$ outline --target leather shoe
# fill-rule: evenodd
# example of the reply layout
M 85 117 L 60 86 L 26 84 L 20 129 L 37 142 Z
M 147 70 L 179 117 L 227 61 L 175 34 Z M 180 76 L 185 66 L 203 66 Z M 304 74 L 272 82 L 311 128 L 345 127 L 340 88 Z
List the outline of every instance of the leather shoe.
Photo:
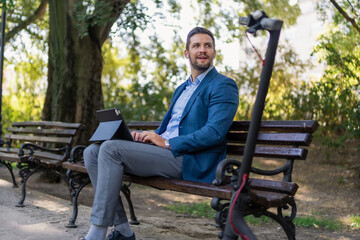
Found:
M 120 232 L 114 229 L 113 230 L 107 237 L 106 240 L 136 240 L 135 238 L 135 234 L 131 235 L 133 236 L 127 237 L 123 236 Z

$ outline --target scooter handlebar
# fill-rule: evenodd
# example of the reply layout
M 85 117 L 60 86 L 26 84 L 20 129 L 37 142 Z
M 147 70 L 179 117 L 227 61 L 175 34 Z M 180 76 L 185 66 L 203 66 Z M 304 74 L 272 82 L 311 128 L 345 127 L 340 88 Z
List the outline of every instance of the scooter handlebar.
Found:
M 260 22 L 262 29 L 269 30 L 267 31 L 281 30 L 281 29 L 283 22 L 283 21 L 271 18 L 262 18 L 260 21 Z
M 256 31 L 261 29 L 271 31 L 276 30 L 280 30 L 283 22 L 280 20 L 266 17 L 268 16 L 263 12 L 259 10 L 258 10 L 250 14 L 246 17 L 240 17 L 238 22 L 242 25 L 248 26 L 249 28 L 249 32 L 256 32 Z

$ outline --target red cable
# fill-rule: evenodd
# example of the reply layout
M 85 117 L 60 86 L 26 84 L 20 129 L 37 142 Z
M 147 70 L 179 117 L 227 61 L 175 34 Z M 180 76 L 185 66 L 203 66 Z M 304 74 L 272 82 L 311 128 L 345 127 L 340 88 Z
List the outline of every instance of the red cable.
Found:
M 257 55 L 260 59 L 262 63 L 262 66 L 266 65 L 265 64 L 265 59 L 262 59 L 261 55 L 259 53 L 255 47 L 252 43 L 246 31 L 245 34 L 252 47 L 256 53 Z
M 248 174 L 244 174 L 243 176 L 243 180 L 239 190 L 238 191 L 235 197 L 233 202 L 232 203 L 230 211 L 230 221 L 233 228 L 244 240 L 249 240 L 248 236 L 242 234 L 236 227 L 233 221 L 233 218 L 232 218 L 234 206 L 241 191 L 244 186 L 245 183 L 248 177 Z

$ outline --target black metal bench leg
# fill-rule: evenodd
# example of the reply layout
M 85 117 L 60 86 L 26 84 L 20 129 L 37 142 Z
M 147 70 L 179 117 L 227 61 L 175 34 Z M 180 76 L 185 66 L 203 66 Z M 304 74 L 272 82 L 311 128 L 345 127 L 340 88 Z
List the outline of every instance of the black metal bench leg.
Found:
M 130 216 L 131 221 L 129 223 L 133 225 L 138 225 L 140 224 L 136 217 L 133 206 L 131 199 L 131 192 L 128 186 L 129 185 L 123 184 L 121 191 L 125 197 L 128 203 L 129 208 Z
M 7 168 L 9 171 L 10 172 L 13 184 L 13 188 L 18 188 L 18 184 L 16 182 L 15 175 L 14 177 L 13 169 L 11 163 L 7 162 L 3 160 L 0 160 L 0 164 Z
M 22 179 L 21 181 L 22 185 L 22 194 L 20 199 L 18 202 L 15 206 L 18 207 L 24 207 L 25 205 L 23 204 L 25 200 L 26 196 L 26 185 L 27 181 L 33 174 L 38 172 L 42 170 L 40 167 L 41 166 L 36 167 L 35 169 L 31 171 L 29 165 L 25 165 L 25 166 L 18 164 L 19 170 L 20 168 L 19 174 Z
M 30 170 L 30 166 L 29 168 L 28 166 L 23 169 L 19 170 L 21 171 L 23 170 L 24 172 L 19 174 L 21 175 L 23 179 L 22 182 L 22 195 L 19 201 L 15 206 L 18 207 L 24 207 L 25 205 L 23 204 L 25 200 L 26 196 L 26 184 L 29 178 L 34 174 L 40 172 L 48 172 L 55 175 L 60 177 L 64 179 L 67 184 L 69 182 L 67 178 L 64 175 L 57 171 L 56 170 L 43 168 L 40 166 L 35 167 L 33 170 Z
M 78 226 L 75 223 L 77 218 L 78 212 L 78 197 L 81 191 L 86 185 L 90 183 L 91 182 L 86 182 L 79 186 L 79 187 L 73 194 L 72 199 L 73 211 L 72 216 L 69 221 L 67 225 L 64 227 L 69 228 L 75 228 Z
M 76 222 L 75 224 L 77 218 L 78 212 L 78 198 L 81 191 L 84 187 L 90 183 L 90 180 L 87 174 L 82 173 L 74 172 L 70 170 L 67 170 L 66 175 L 68 179 L 68 185 L 71 197 L 71 199 L 73 207 L 72 215 L 68 223 L 65 227 L 68 228 L 75 228 L 77 227 Z

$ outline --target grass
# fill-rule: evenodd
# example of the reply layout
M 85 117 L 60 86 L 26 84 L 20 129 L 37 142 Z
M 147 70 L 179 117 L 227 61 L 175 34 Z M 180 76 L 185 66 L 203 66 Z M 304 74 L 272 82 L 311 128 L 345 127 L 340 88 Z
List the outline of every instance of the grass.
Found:
M 196 217 L 214 218 L 216 211 L 212 209 L 208 202 L 194 203 L 186 203 L 176 202 L 176 203 L 169 205 L 164 208 L 178 214 L 184 214 Z M 335 220 L 318 217 L 310 216 L 299 216 L 294 219 L 294 223 L 297 227 L 310 228 L 312 227 L 317 228 L 327 229 L 334 230 L 344 228 L 344 225 L 340 222 Z M 244 217 L 248 223 L 254 225 L 263 225 L 271 222 L 270 218 L 263 216 L 259 218 L 252 216 Z M 360 215 L 355 215 L 351 217 L 352 226 L 360 228 Z
M 310 216 L 299 216 L 294 219 L 294 224 L 299 227 L 309 228 L 312 227 L 318 228 L 329 229 L 334 230 L 344 228 L 343 224 L 340 222 L 335 220 Z
M 350 226 L 355 229 L 360 229 L 360 214 L 356 214 L 358 215 L 350 215 L 349 218 L 350 222 Z
M 177 203 L 166 206 L 165 208 L 173 212 L 180 214 L 184 214 L 192 216 L 197 217 L 214 218 L 216 211 L 211 208 L 210 204 L 206 202 L 196 203 L 185 203 L 177 202 Z

